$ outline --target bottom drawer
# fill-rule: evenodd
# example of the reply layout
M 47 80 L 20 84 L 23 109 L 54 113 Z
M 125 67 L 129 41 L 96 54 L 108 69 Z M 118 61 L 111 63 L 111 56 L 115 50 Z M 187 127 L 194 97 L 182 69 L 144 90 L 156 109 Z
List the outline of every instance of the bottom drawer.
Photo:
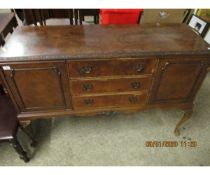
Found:
M 95 108 L 114 107 L 118 107 L 133 106 L 137 106 L 146 102 L 147 95 L 148 94 L 144 93 L 140 95 L 131 94 L 121 95 L 108 95 L 100 96 L 82 97 L 72 97 L 73 108 L 76 109 L 90 109 Z

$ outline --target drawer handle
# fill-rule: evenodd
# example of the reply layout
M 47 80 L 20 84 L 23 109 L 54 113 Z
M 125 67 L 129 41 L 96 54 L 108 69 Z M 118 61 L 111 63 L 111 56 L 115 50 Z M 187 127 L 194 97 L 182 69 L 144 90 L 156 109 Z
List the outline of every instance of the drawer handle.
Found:
M 88 65 L 86 66 L 85 66 L 80 69 L 80 73 L 83 74 L 87 74 L 91 73 L 92 69 L 92 66 Z
M 86 99 L 85 98 L 84 103 L 89 106 L 93 105 L 94 101 L 93 99 Z
M 140 88 L 141 85 L 140 82 L 131 82 L 131 86 L 133 89 L 137 89 Z
M 130 96 L 132 97 L 128 97 L 130 98 L 128 99 L 131 104 L 134 104 L 138 102 L 138 98 L 134 96 Z
M 83 84 L 83 90 L 86 91 L 91 91 L 93 89 L 93 85 L 91 84 Z
M 145 65 L 143 64 L 138 64 L 135 66 L 135 70 L 139 73 L 141 73 L 144 69 Z

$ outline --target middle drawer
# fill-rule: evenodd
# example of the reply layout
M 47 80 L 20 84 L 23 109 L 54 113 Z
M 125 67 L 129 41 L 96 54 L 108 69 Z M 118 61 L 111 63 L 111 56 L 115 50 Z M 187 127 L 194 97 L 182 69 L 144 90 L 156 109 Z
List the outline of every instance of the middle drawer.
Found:
M 151 77 L 143 77 L 139 78 L 130 78 L 112 79 L 108 79 L 92 80 L 94 79 L 88 80 L 70 80 L 70 87 L 72 96 L 83 95 L 87 94 L 100 93 L 111 93 L 109 92 L 116 93 L 124 92 L 135 91 L 144 90 L 149 89 L 151 82 Z

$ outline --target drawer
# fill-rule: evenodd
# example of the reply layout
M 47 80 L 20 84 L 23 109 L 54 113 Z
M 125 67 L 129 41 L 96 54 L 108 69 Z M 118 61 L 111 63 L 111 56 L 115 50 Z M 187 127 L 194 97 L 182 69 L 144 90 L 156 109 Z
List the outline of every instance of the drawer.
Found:
M 111 79 L 91 80 L 70 80 L 70 85 L 71 93 L 73 96 L 76 95 L 81 95 L 97 93 L 107 93 L 114 92 L 112 93 L 131 91 L 136 91 L 145 90 L 150 88 L 151 80 L 151 78 L 150 77 L 147 77 L 143 78 L 127 78 L 115 79 Z
M 147 94 L 145 93 L 144 93 L 140 95 L 129 94 L 123 95 L 107 95 L 101 96 L 83 97 L 72 97 L 73 108 L 77 110 L 78 109 L 90 109 L 95 108 L 114 107 L 124 107 L 129 106 L 127 107 L 134 106 L 138 106 L 146 103 Z
M 69 70 L 70 78 L 79 77 L 93 77 L 104 76 L 125 75 L 136 75 L 147 74 L 151 74 L 153 69 L 155 65 L 155 59 L 119 59 L 115 60 L 92 60 L 86 61 L 88 60 L 82 61 L 77 60 L 75 61 L 69 61 Z

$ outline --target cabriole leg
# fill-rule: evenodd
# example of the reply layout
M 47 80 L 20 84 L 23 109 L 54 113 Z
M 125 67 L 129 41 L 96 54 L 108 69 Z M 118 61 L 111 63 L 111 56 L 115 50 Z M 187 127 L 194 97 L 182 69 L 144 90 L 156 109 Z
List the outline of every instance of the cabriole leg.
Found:
M 179 122 L 178 122 L 174 131 L 175 135 L 178 136 L 180 135 L 180 129 L 181 125 L 187 121 L 187 119 L 188 121 L 191 116 L 193 112 L 193 110 L 191 109 L 189 110 L 187 110 L 185 111 L 183 116 Z

